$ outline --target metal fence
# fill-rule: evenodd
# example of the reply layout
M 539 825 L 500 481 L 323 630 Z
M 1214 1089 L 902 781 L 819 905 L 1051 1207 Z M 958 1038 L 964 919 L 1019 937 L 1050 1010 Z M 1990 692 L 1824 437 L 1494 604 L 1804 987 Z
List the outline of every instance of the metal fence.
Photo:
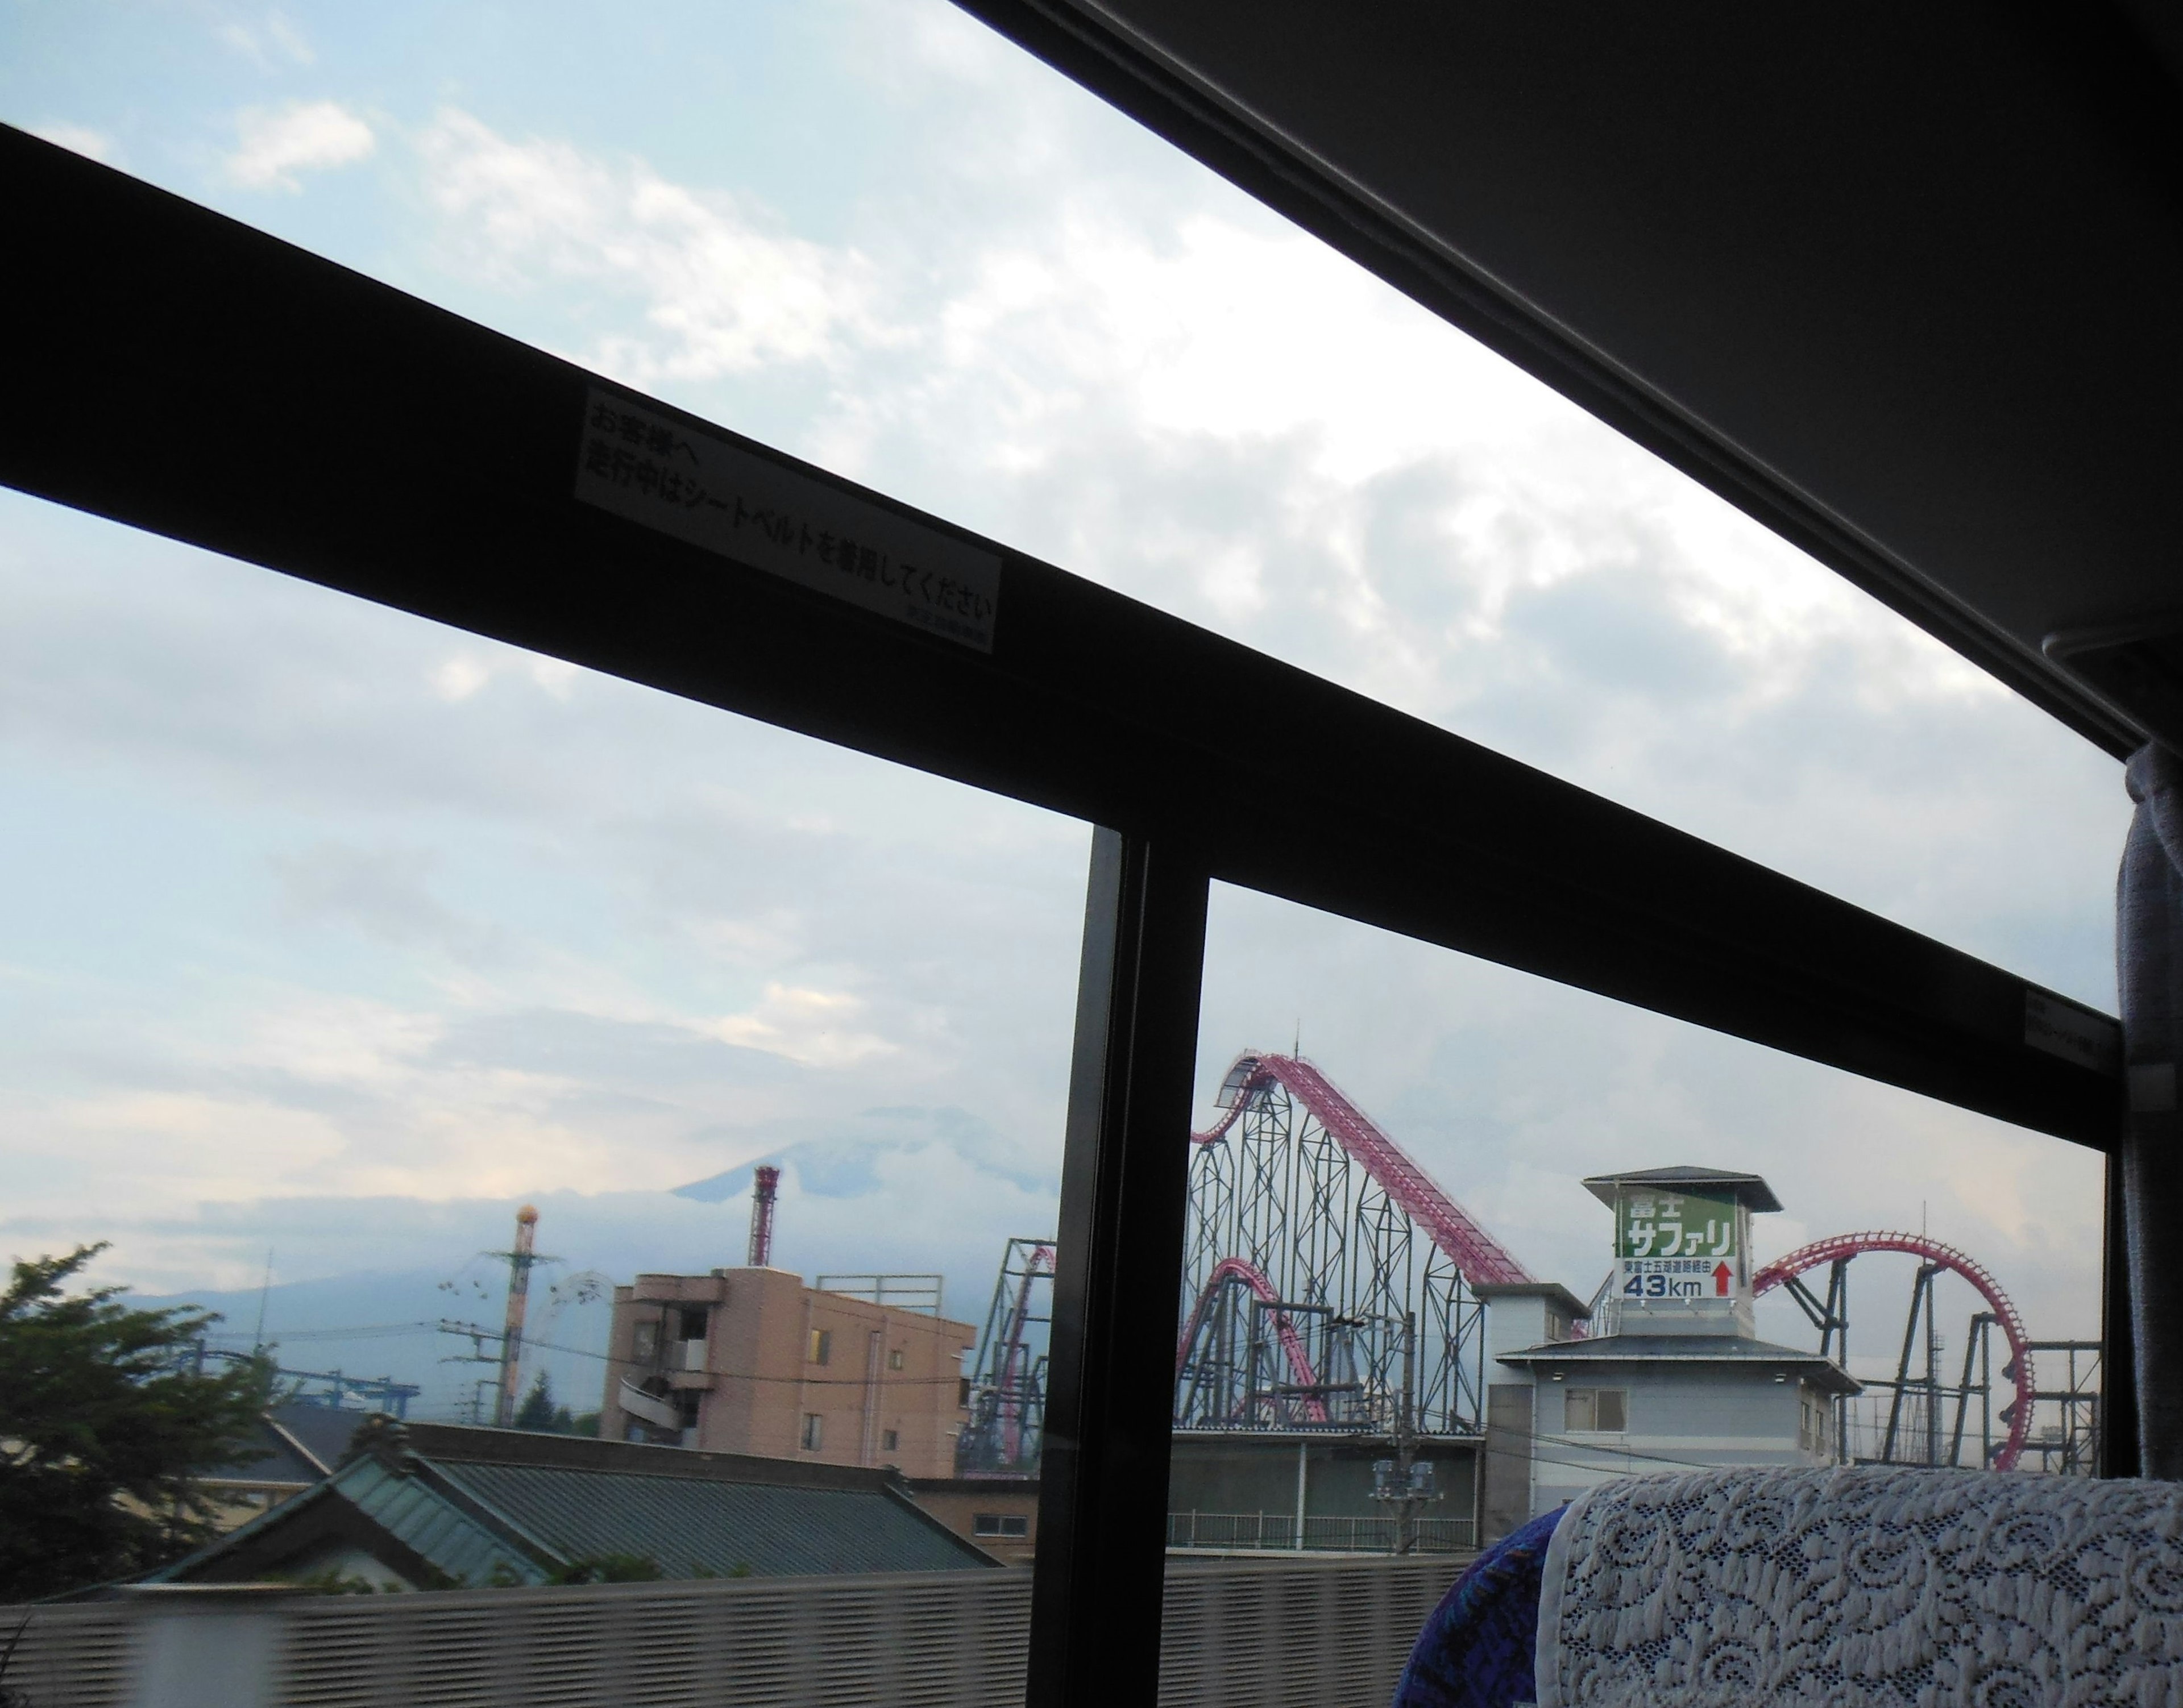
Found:
M 1172 1549 L 1225 1551 L 1320 1551 L 1389 1555 L 1396 1552 L 1397 1522 L 1393 1517 L 1306 1517 L 1299 1550 L 1295 1515 L 1279 1513 L 1224 1514 L 1189 1511 L 1169 1514 L 1168 1546 Z M 1411 1551 L 1430 1554 L 1465 1553 L 1475 1548 L 1475 1522 L 1470 1518 L 1420 1517 L 1411 1521 Z
M 346 1597 L 252 1590 L 156 1589 L 99 1603 L 41 1610 L 32 1618 L 4 1682 L 36 1708 L 1014 1708 L 1024 1694 L 1031 1577 L 1026 1570 L 708 1581 Z M 1171 1561 L 1166 1576 L 1161 1708 L 1382 1708 L 1416 1633 L 1457 1568 L 1447 1556 Z

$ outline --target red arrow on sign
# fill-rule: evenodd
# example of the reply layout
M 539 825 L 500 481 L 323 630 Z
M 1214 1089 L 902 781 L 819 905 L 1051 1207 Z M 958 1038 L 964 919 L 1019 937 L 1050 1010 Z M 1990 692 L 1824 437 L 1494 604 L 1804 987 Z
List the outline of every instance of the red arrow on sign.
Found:
M 1716 1284 L 1717 1295 L 1727 1296 L 1732 1272 L 1725 1262 L 1717 1265 L 1712 1273 Z

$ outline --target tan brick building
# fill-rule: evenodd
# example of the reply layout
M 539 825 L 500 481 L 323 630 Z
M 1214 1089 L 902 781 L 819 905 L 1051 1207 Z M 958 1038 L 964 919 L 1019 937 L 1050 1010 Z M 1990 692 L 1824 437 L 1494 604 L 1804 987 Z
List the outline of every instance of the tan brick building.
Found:
M 968 1418 L 964 1357 L 976 1342 L 974 1328 L 936 1315 L 804 1285 L 799 1276 L 772 1268 L 729 1268 L 699 1276 L 642 1274 L 615 1290 L 600 1434 L 605 1437 L 837 1465 L 897 1467 L 911 1478 L 952 1478 L 956 1439 Z

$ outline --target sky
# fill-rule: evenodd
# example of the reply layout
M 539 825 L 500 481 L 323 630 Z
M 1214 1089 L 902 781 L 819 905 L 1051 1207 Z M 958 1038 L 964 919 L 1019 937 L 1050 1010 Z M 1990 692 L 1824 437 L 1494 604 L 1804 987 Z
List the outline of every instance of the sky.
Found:
M 368 8 L 0 0 L 0 119 L 1684 828 L 2102 1008 L 2112 1008 L 2111 884 L 2129 809 L 2115 763 L 1741 515 L 938 0 Z M 212 1293 L 247 1317 L 271 1262 L 278 1333 L 414 1319 L 437 1277 L 474 1294 L 525 1196 L 564 1276 L 740 1262 L 743 1205 L 673 1194 L 770 1156 L 785 1164 L 781 1262 L 802 1270 L 940 1270 L 953 1315 L 979 1317 L 1003 1240 L 1052 1228 L 1088 828 L 21 497 L 0 494 L 0 1254 L 111 1240 L 97 1273 L 151 1294 Z M 1588 1294 L 1607 1262 L 1606 1216 L 1576 1183 L 1598 1170 L 1695 1161 L 1765 1173 L 1789 1208 L 1760 1224 L 1764 1253 L 1851 1227 L 1927 1227 L 1995 1270 L 2041 1336 L 2097 1332 L 2099 1168 L 2087 1153 L 1883 1087 L 1260 896 L 1215 895 L 1202 1033 L 1200 1114 L 1239 1050 L 1302 1046 L 1530 1267 Z M 1321 834 L 1253 801 L 1265 835 Z

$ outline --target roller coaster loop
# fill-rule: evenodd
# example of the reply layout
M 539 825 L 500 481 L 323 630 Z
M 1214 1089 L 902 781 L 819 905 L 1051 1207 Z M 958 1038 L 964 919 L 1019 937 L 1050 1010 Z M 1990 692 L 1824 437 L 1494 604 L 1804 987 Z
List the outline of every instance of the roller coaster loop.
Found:
M 1760 1295 L 1812 1269 L 1847 1260 L 1866 1252 L 1897 1252 L 1916 1256 L 1927 1265 L 1957 1274 L 1982 1296 L 2002 1331 L 2010 1355 L 2002 1373 L 2013 1384 L 2016 1399 L 2000 1413 L 2010 1433 L 1992 1461 L 1997 1471 L 2014 1468 L 2029 1438 L 2036 1388 L 2033 1362 L 2024 1321 L 1994 1277 L 1975 1260 L 1959 1250 L 1920 1234 L 1873 1231 L 1831 1236 L 1798 1249 L 1761 1269 L 1753 1280 L 1753 1295 Z

